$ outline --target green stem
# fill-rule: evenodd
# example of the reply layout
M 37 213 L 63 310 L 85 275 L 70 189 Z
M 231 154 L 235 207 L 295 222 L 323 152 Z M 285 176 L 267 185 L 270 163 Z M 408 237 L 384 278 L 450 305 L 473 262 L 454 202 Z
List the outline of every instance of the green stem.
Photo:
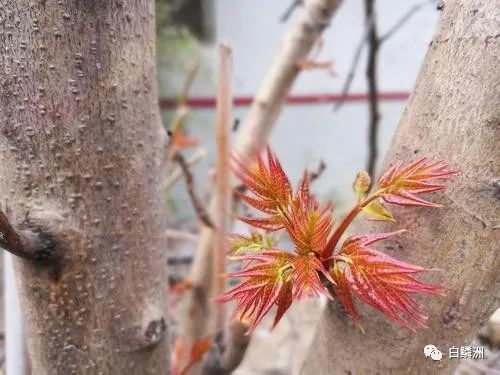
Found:
M 383 192 L 383 190 L 379 190 L 374 193 L 363 200 L 359 201 L 344 218 L 334 232 L 332 236 L 327 243 L 325 247 L 324 256 L 326 258 L 331 257 L 341 237 L 347 228 L 351 223 L 357 215 L 365 207 L 374 200 L 378 198 Z

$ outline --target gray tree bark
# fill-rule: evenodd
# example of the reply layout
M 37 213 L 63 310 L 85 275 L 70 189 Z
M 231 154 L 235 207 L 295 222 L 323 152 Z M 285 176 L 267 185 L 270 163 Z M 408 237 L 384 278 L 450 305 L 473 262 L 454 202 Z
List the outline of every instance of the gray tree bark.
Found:
M 165 136 L 160 122 L 155 72 L 155 27 L 154 2 L 146 0 L 43 0 L 37 1 L 7 0 L 0 3 L 0 91 L 0 196 L 10 222 L 19 235 L 26 260 L 17 256 L 15 265 L 28 338 L 28 347 L 34 374 L 164 374 L 168 372 L 168 358 L 165 249 L 163 239 L 165 216 L 161 190 Z
M 500 8 L 495 0 L 472 1 L 457 0 L 446 2 L 436 34 L 431 44 L 411 99 L 405 112 L 385 161 L 385 167 L 397 160 L 410 161 L 425 155 L 448 161 L 452 167 L 461 169 L 463 173 L 449 183 L 448 191 L 434 195 L 434 199 L 445 206 L 440 209 L 394 209 L 398 227 L 409 229 L 409 233 L 385 244 L 385 252 L 411 263 L 443 270 L 423 276 L 424 281 L 439 283 L 451 288 L 446 297 L 425 297 L 421 300 L 429 312 L 428 328 L 413 334 L 407 333 L 378 313 L 365 307 L 361 308 L 362 322 L 367 334 L 359 333 L 337 306 L 329 305 L 321 320 L 302 373 L 307 374 L 416 374 L 451 373 L 460 361 L 448 358 L 448 347 L 468 345 L 479 327 L 499 304 L 500 282 L 499 229 L 500 215 L 499 154 L 500 128 Z M 354 233 L 394 230 L 394 224 L 380 224 L 364 222 L 355 227 Z M 437 363 L 424 356 L 423 347 L 428 344 L 433 344 L 443 351 L 444 359 Z

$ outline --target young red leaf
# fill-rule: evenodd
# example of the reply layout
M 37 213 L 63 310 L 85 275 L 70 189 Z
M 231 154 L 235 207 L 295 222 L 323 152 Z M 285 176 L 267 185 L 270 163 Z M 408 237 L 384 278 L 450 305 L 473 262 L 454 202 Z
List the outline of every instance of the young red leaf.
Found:
M 321 274 L 331 282 L 334 283 L 334 281 L 324 267 L 321 261 L 317 258 L 315 254 L 311 252 L 312 253 L 299 255 L 294 258 L 292 263 L 293 269 L 291 274 L 293 290 L 293 299 L 299 299 L 305 296 L 315 296 L 323 294 L 331 298 L 328 292 L 322 283 L 319 275 Z
M 288 214 L 284 217 L 284 226 L 295 245 L 295 249 L 298 254 L 308 254 L 312 253 L 320 255 L 324 249 L 333 226 L 332 216 L 333 206 L 330 204 L 321 209 L 319 204 L 309 193 L 309 188 L 308 177 L 306 173 L 303 179 L 296 195 L 291 205 L 290 205 Z
M 413 325 L 425 327 L 426 316 L 417 302 L 411 297 L 411 293 L 439 294 L 444 291 L 444 287 L 422 283 L 411 276 L 426 270 L 423 268 L 402 262 L 369 247 L 372 243 L 402 232 L 397 232 L 350 237 L 345 241 L 341 250 L 335 261 L 333 276 L 338 285 L 337 290 L 339 299 L 356 322 L 360 321 L 346 289 L 346 285 L 350 293 L 369 305 L 385 314 L 409 330 L 414 331 Z M 343 263 L 340 267 L 339 261 Z
M 347 313 L 353 320 L 356 326 L 362 330 L 361 325 L 361 321 L 354 304 L 353 296 L 350 289 L 350 285 L 348 284 L 347 280 L 344 276 L 345 269 L 347 266 L 345 261 L 335 262 L 334 266 L 331 270 L 331 274 L 333 281 L 334 279 L 333 291 L 336 297 L 342 305 Z
M 283 228 L 283 224 L 282 219 L 279 215 L 275 215 L 267 218 L 255 218 L 239 217 L 239 220 L 253 227 L 262 229 L 270 232 L 279 230 Z
M 283 286 L 280 291 L 276 302 L 277 308 L 276 314 L 271 329 L 274 329 L 281 319 L 292 303 L 292 282 L 285 282 Z
M 445 189 L 445 186 L 435 183 L 436 180 L 444 180 L 460 172 L 459 171 L 448 169 L 448 165 L 441 161 L 435 162 L 431 162 L 424 157 L 404 167 L 401 166 L 401 162 L 397 163 L 387 170 L 380 178 L 378 182 L 378 188 L 383 190 L 381 197 L 388 203 L 405 206 L 417 206 L 438 207 L 439 205 L 419 198 L 417 195 L 434 191 Z
M 277 324 L 284 313 L 288 308 L 292 302 L 291 273 L 293 266 L 294 255 L 281 251 L 271 251 L 267 250 L 259 254 L 252 254 L 235 257 L 235 259 L 240 260 L 247 264 L 243 270 L 228 275 L 231 277 L 244 279 L 241 284 L 230 290 L 215 300 L 221 302 L 227 302 L 231 300 L 237 300 L 237 305 L 235 311 L 235 315 L 239 315 L 240 319 L 249 319 L 249 331 L 253 330 L 272 307 L 277 304 L 278 310 L 273 327 Z
M 268 250 L 258 254 L 249 254 L 233 258 L 244 262 L 243 269 L 238 272 L 231 273 L 229 277 L 245 279 L 239 285 L 216 299 L 220 302 L 237 301 L 235 312 L 241 319 L 249 321 L 249 331 L 253 330 L 272 307 L 277 304 L 277 312 L 274 320 L 273 327 L 277 324 L 293 301 L 303 297 L 324 294 L 330 297 L 320 278 L 320 273 L 332 283 L 334 282 L 320 260 L 313 253 L 297 255 L 275 250 Z
M 237 156 L 233 156 L 233 169 L 235 174 L 245 186 L 249 190 L 256 196 L 254 197 L 249 197 L 243 194 L 239 193 L 240 197 L 251 206 L 265 213 L 272 214 L 276 214 L 280 208 L 285 207 L 290 202 L 292 195 L 292 189 L 289 180 L 277 158 L 272 153 L 267 147 L 267 164 L 260 155 L 254 160 L 245 160 Z
M 244 160 L 235 155 L 233 158 L 233 168 L 234 172 L 247 189 L 253 193 L 252 197 L 239 192 L 235 192 L 245 203 L 270 216 L 263 218 L 255 218 L 239 217 L 240 220 L 254 227 L 263 229 L 269 231 L 275 231 L 283 228 L 282 217 L 281 212 L 287 208 L 292 198 L 292 189 L 289 180 L 276 157 L 272 153 L 267 147 L 267 164 L 260 154 L 255 160 Z

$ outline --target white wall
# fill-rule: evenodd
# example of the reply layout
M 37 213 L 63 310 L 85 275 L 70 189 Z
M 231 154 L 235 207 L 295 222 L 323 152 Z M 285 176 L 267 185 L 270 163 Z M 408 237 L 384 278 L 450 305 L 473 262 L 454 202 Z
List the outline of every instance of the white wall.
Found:
M 314 187 L 319 196 L 332 199 L 341 207 L 352 202 L 351 181 L 357 170 L 364 168 L 366 162 L 368 113 L 366 103 L 347 103 L 337 112 L 332 112 L 332 104 L 312 105 L 290 105 L 285 108 L 272 135 L 271 144 L 294 180 L 298 179 L 304 167 L 314 168 L 322 158 L 328 167 L 320 181 Z M 229 43 L 233 47 L 234 61 L 234 92 L 236 96 L 247 96 L 255 93 L 270 64 L 283 36 L 290 27 L 300 8 L 285 25 L 278 21 L 292 0 L 215 0 L 217 40 Z M 395 34 L 381 48 L 379 60 L 379 85 L 381 91 L 411 91 L 434 30 L 439 14 L 435 4 L 428 2 Z M 334 60 L 338 77 L 330 77 L 323 71 L 307 71 L 302 74 L 293 89 L 293 94 L 339 93 L 350 66 L 353 55 L 363 32 L 364 18 L 362 0 L 345 0 L 324 36 L 324 48 L 319 58 Z M 210 152 L 209 157 L 195 170 L 198 180 L 205 181 L 207 166 L 213 162 L 214 138 L 214 111 L 209 109 L 193 109 L 189 125 L 192 134 L 200 136 Z M 215 95 L 215 77 L 217 57 L 216 45 L 202 47 L 201 51 L 204 65 L 195 83 L 192 95 Z M 412 6 L 423 3 L 418 0 L 378 0 L 377 5 L 379 34 L 389 30 Z M 382 156 L 387 149 L 404 107 L 405 102 L 381 102 L 380 149 Z M 364 55 L 352 86 L 351 92 L 366 92 Z M 180 186 L 176 191 L 177 206 L 181 209 L 181 217 L 193 214 L 188 199 Z M 243 119 L 248 108 L 235 108 L 235 116 Z
M 296 11 L 286 25 L 279 22 L 280 17 L 292 1 L 288 0 L 216 0 L 217 39 L 230 43 L 234 50 L 235 72 L 235 93 L 240 94 L 251 94 L 255 92 L 270 63 L 282 37 L 300 10 Z M 431 2 L 424 6 L 383 46 L 380 56 L 380 85 L 382 90 L 408 90 L 412 87 L 422 59 L 432 35 L 439 13 Z M 362 35 L 364 21 L 363 0 L 344 0 L 330 27 L 324 34 L 324 49 L 321 56 L 327 59 L 333 59 L 339 76 L 330 80 L 322 71 L 306 73 L 302 75 L 294 89 L 294 93 L 329 92 L 338 92 L 349 69 L 352 57 Z M 410 9 L 416 4 L 421 4 L 423 0 L 378 0 L 377 5 L 377 21 L 381 35 L 386 31 Z M 365 91 L 363 67 L 353 82 L 353 91 Z

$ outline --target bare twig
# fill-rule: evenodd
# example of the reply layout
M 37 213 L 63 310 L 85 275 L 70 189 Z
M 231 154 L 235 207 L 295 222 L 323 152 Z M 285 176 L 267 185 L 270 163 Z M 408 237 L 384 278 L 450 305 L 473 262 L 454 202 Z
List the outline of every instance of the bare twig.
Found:
M 188 164 L 180 152 L 174 152 L 172 159 L 178 163 L 182 171 L 185 178 L 187 190 L 196 213 L 200 221 L 208 227 L 211 228 L 215 228 L 212 220 L 200 198 L 196 195 L 194 184 L 194 178 L 189 168 Z
M 334 105 L 334 111 L 339 110 L 345 102 L 350 90 L 353 79 L 354 79 L 358 64 L 359 63 L 364 46 L 365 45 L 373 23 L 373 16 L 365 23 L 365 27 L 360 40 L 353 57 L 348 74 L 346 78 L 342 87 L 341 96 L 340 100 Z
M 189 93 L 195 78 L 199 70 L 200 62 L 200 60 L 197 60 L 190 69 L 187 76 L 180 94 L 179 96 L 178 103 L 179 106 L 187 106 L 187 101 Z
M 368 57 L 366 75 L 368 84 L 369 104 L 369 125 L 367 169 L 368 173 L 373 177 L 375 172 L 375 168 L 378 155 L 378 130 L 380 119 L 378 95 L 377 72 L 377 66 L 378 52 L 383 42 L 387 41 L 396 32 L 418 11 L 425 5 L 436 1 L 432 0 L 425 0 L 415 5 L 411 8 L 382 36 L 378 38 L 376 21 L 375 17 L 374 0 L 365 0 L 365 31 L 363 32 L 361 40 L 355 52 L 349 72 L 343 86 L 341 99 L 335 104 L 334 109 L 336 111 L 343 105 L 348 94 L 364 47 L 368 40 Z
M 349 71 L 342 87 L 340 100 L 334 105 L 334 111 L 339 110 L 345 102 L 345 100 L 350 90 L 352 82 L 356 73 L 358 64 L 360 60 L 362 52 L 367 41 L 374 19 L 371 17 L 365 24 L 363 33 L 354 54 L 351 62 Z M 379 39 L 379 44 L 381 44 L 391 37 L 396 32 L 417 12 L 425 5 L 435 3 L 435 0 L 426 0 L 415 5 L 411 8 L 384 34 Z
M 230 152 L 229 138 L 231 130 L 232 108 L 231 76 L 232 66 L 231 50 L 227 45 L 221 44 L 219 48 L 219 80 L 217 100 L 216 138 L 217 144 L 216 185 L 216 208 L 215 213 L 216 224 L 213 257 L 214 268 L 213 277 L 213 294 L 216 296 L 224 294 L 225 282 L 223 276 L 225 269 L 226 243 L 225 237 L 228 227 L 228 217 L 231 195 L 229 162 Z M 221 332 L 224 338 L 224 329 L 226 317 L 225 304 L 217 304 L 215 311 L 215 326 L 216 332 Z
M 378 130 L 380 118 L 378 96 L 377 70 L 378 54 L 380 43 L 377 33 L 377 26 L 375 16 L 375 0 L 365 0 L 365 18 L 367 21 L 372 20 L 368 35 L 368 55 L 366 73 L 368 84 L 369 108 L 369 129 L 367 171 L 372 178 L 374 177 L 375 167 L 378 155 Z
M 169 190 L 171 187 L 177 183 L 183 175 L 182 169 L 177 166 L 165 179 L 163 185 L 165 190 Z M 207 153 L 206 149 L 199 147 L 195 152 L 195 153 L 186 160 L 187 166 L 191 167 L 196 164 L 200 161 L 205 157 Z
M 302 4 L 302 0 L 293 0 L 291 4 L 288 7 L 283 14 L 280 19 L 280 22 L 283 23 L 287 22 L 290 17 L 296 9 L 298 7 Z
M 240 124 L 240 120 L 237 118 L 235 118 L 233 122 L 232 131 L 234 132 L 238 131 L 239 126 Z
M 190 111 L 187 103 L 189 92 L 191 88 L 193 82 L 199 69 L 200 63 L 198 59 L 193 65 L 188 72 L 187 76 L 182 89 L 179 96 L 175 113 L 168 127 L 167 133 L 170 137 L 170 141 L 167 145 L 167 156 L 169 160 L 174 156 L 175 151 L 176 151 L 172 141 L 174 136 L 176 136 L 181 130 Z
M 306 70 L 322 70 L 326 71 L 329 75 L 334 76 L 336 75 L 334 68 L 333 60 L 319 60 L 318 57 L 323 49 L 324 45 L 324 40 L 320 35 L 315 42 L 314 48 L 310 55 L 305 59 L 299 60 L 296 64 L 299 69 Z
M 423 7 L 428 4 L 434 4 L 437 2 L 434 0 L 426 0 L 416 4 L 412 7 L 386 32 L 379 38 L 379 42 L 382 43 L 388 39 L 402 27 L 405 23 L 409 21 L 409 19 Z
M 213 287 L 212 293 L 216 296 L 224 293 L 225 281 L 222 276 L 225 272 L 226 242 L 225 236 L 228 228 L 228 213 L 231 202 L 232 190 L 230 185 L 229 160 L 229 141 L 232 106 L 231 83 L 231 51 L 226 45 L 220 45 L 220 63 L 219 86 L 217 102 L 217 121 L 216 132 L 218 157 L 216 175 L 216 206 L 215 210 L 217 223 L 214 242 L 213 257 L 214 270 L 212 283 Z M 240 321 L 233 321 L 230 327 L 230 334 L 226 336 L 225 327 L 226 312 L 224 304 L 218 304 L 215 308 L 215 326 L 216 338 L 209 353 L 204 359 L 202 374 L 213 375 L 218 374 L 223 375 L 230 374 L 239 364 L 242 360 L 251 336 L 245 334 L 248 327 Z
M 299 69 L 306 70 L 324 70 L 328 74 L 332 76 L 336 75 L 335 71 L 333 67 L 333 61 L 331 60 L 317 60 L 305 59 L 307 60 L 302 60 L 297 62 L 297 66 Z
M 325 171 L 326 167 L 326 165 L 324 161 L 322 160 L 320 160 L 320 162 L 316 171 L 312 172 L 310 175 L 310 181 L 311 183 L 318 179 L 323 173 Z

